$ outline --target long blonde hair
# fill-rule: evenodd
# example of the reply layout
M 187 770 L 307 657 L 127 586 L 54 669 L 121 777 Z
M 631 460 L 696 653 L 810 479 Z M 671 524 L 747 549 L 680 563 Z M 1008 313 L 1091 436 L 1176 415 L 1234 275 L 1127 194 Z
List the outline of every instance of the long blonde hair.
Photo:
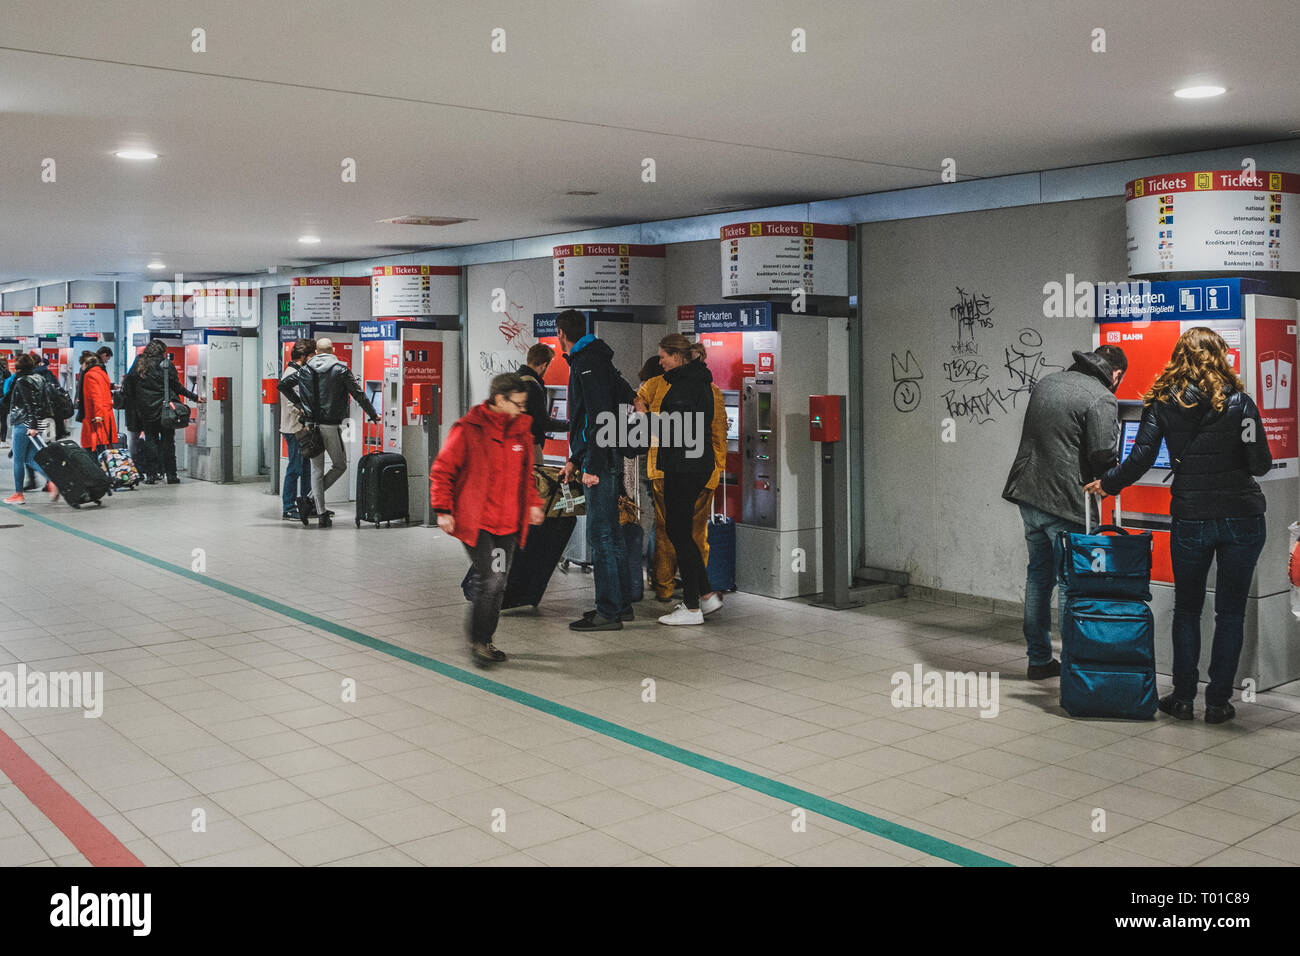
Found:
M 658 347 L 671 354 L 682 354 L 686 363 L 705 359 L 706 353 L 704 345 L 699 342 L 692 343 L 685 335 L 678 333 L 673 333 L 661 338 Z
M 1185 394 L 1188 386 L 1194 386 L 1209 399 L 1215 411 L 1222 411 L 1231 390 L 1245 391 L 1245 385 L 1229 363 L 1226 343 L 1220 335 L 1207 327 L 1194 327 L 1184 332 L 1176 343 L 1170 360 L 1142 400 L 1148 405 L 1158 402 L 1176 402 L 1185 409 L 1195 407 L 1195 402 L 1186 401 Z

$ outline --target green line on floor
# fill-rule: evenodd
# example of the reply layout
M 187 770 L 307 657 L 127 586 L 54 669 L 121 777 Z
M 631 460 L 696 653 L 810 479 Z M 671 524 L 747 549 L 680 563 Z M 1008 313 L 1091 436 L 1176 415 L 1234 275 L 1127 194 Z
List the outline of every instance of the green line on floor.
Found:
M 1003 861 L 792 786 L 688 750 L 575 709 L 498 682 L 376 638 L 242 588 L 26 510 L 21 510 L 28 518 L 177 575 L 205 585 L 298 622 L 485 691 L 746 788 L 933 856 L 963 866 L 1011 866 Z M 17 506 L 4 505 L 12 510 L 21 511 Z

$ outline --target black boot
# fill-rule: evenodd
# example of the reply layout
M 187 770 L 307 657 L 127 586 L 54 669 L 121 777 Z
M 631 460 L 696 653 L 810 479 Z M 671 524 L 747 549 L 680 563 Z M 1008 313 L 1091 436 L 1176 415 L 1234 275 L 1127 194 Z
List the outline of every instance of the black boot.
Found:
M 1189 721 L 1194 719 L 1193 703 L 1189 701 L 1178 701 L 1172 694 L 1159 700 L 1158 705 L 1159 710 L 1172 716 L 1176 719 Z

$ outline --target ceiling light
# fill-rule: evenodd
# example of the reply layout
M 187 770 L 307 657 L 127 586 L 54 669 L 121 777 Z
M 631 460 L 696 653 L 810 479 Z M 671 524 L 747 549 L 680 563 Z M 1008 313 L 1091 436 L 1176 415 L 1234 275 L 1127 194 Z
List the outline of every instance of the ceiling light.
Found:
M 158 154 L 147 150 L 137 149 L 124 149 L 116 152 L 115 155 L 119 158 L 130 160 L 154 160 L 158 158 Z
M 378 220 L 377 222 L 385 224 L 391 224 L 442 227 L 473 221 L 465 218 L 427 215 L 407 215 Z
M 599 195 L 599 191 L 581 190 L 570 190 L 565 193 L 565 195 L 574 196 L 592 196 Z
M 1217 86 L 1204 85 L 1206 86 L 1191 86 L 1182 88 L 1175 91 L 1174 95 L 1179 98 L 1190 99 L 1195 99 L 1212 97 L 1221 95 L 1225 92 L 1225 88 Z
M 318 236 L 310 235 L 304 235 L 299 237 L 298 242 L 305 244 L 317 244 L 321 242 L 321 240 Z
M 156 271 L 166 269 L 165 264 L 159 261 L 153 261 L 147 264 L 147 269 Z

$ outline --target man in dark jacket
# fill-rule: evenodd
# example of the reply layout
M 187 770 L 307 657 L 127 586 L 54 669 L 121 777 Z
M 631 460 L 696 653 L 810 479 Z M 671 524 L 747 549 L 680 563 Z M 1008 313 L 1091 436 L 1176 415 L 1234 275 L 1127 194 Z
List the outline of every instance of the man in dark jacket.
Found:
M 524 382 L 527 392 L 526 412 L 531 418 L 531 429 L 534 451 L 533 462 L 540 465 L 547 433 L 568 431 L 568 421 L 550 418 L 544 382 L 546 372 L 554 358 L 554 352 L 548 345 L 536 344 L 529 349 L 525 364 L 515 372 Z
M 1118 442 L 1118 403 L 1113 394 L 1128 366 L 1122 349 L 1104 345 L 1094 352 L 1073 352 L 1074 364 L 1067 370 L 1046 376 L 1034 388 L 1026 412 L 1019 448 L 1002 496 L 1020 506 L 1029 556 L 1026 580 L 1024 627 L 1028 656 L 1028 679 L 1037 680 L 1059 675 L 1060 663 L 1051 656 L 1051 599 L 1056 580 L 1053 562 L 1053 543 L 1060 531 L 1083 532 L 1079 518 L 1084 500 L 1083 486 L 1115 465 Z M 1062 607 L 1068 597 L 1063 587 L 1059 603 Z
M 619 522 L 618 497 L 623 484 L 623 460 L 619 450 L 596 437 L 623 405 L 630 411 L 636 395 L 613 365 L 611 349 L 605 342 L 586 332 L 586 320 L 577 310 L 568 310 L 557 316 L 557 336 L 570 365 L 568 396 L 570 457 L 564 468 L 565 481 L 580 473 L 585 490 L 587 534 L 592 560 L 596 608 L 568 626 L 575 630 L 621 630 L 623 621 L 633 619 L 631 571 Z
M 299 371 L 295 390 L 304 422 L 319 427 L 324 447 L 320 454 L 310 459 L 312 480 L 311 495 L 320 527 L 330 527 L 333 513 L 325 507 L 325 492 L 347 471 L 347 458 L 341 432 L 341 424 L 348 416 L 350 396 L 358 403 L 373 422 L 378 423 L 380 418 L 349 367 L 334 355 L 332 341 L 326 337 L 316 341 L 316 353 Z M 304 497 L 297 502 L 300 519 L 306 527 L 312 512 L 311 507 Z M 330 468 L 327 473 L 323 465 L 326 453 L 330 459 Z
M 136 465 L 146 465 L 144 484 L 156 484 L 165 475 L 168 484 L 179 483 L 175 450 L 175 429 L 163 426 L 162 415 L 164 406 L 181 396 L 202 404 L 204 398 L 181 384 L 175 365 L 171 362 L 165 341 L 152 338 L 133 365 L 124 386 L 127 393 L 128 409 L 127 420 L 129 429 L 139 428 L 142 432 L 147 453 Z

